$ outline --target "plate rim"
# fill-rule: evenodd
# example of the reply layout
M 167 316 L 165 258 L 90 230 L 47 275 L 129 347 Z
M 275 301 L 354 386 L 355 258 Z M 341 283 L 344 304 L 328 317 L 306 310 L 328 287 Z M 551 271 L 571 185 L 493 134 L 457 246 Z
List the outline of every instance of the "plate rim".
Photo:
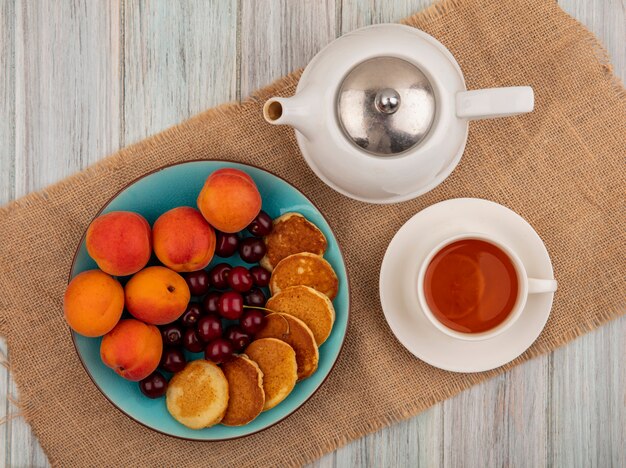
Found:
M 89 221 L 89 225 L 124 191 L 139 181 L 156 173 L 172 167 L 197 162 L 211 162 L 235 164 L 250 167 L 267 173 L 286 183 L 301 195 L 313 206 L 328 225 L 336 241 L 338 252 L 344 267 L 348 291 L 347 300 L 347 307 L 346 328 L 341 340 L 337 354 L 328 372 L 307 398 L 299 405 L 289 412 L 270 424 L 255 431 L 245 434 L 229 437 L 210 439 L 204 439 L 192 438 L 169 433 L 150 426 L 131 415 L 115 404 L 96 382 L 84 361 L 77 347 L 74 333 L 71 328 L 67 326 L 74 350 L 85 372 L 95 387 L 116 410 L 133 421 L 148 429 L 160 434 L 182 440 L 207 443 L 234 440 L 254 435 L 266 430 L 280 423 L 301 409 L 318 391 L 322 387 L 333 372 L 344 349 L 346 338 L 350 325 L 352 297 L 352 291 L 350 277 L 346 262 L 344 253 L 336 236 L 334 228 L 327 217 L 311 199 L 298 187 L 281 176 L 272 171 L 254 164 L 227 159 L 215 159 L 201 158 L 171 163 L 161 166 L 141 175 L 127 183 L 113 194 L 100 208 Z M 85 229 L 75 249 L 70 266 L 67 279 L 68 285 L 72 278 L 72 273 L 81 247 L 86 237 L 87 229 Z

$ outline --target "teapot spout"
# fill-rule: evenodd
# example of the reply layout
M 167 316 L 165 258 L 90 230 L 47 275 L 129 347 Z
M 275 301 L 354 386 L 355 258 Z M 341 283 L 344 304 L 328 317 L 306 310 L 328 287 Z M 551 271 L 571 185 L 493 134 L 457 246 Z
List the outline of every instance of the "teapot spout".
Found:
M 277 97 L 270 98 L 263 106 L 263 116 L 268 123 L 275 125 L 288 125 L 293 127 L 309 139 L 313 133 L 310 102 L 303 93 L 299 93 L 291 98 Z

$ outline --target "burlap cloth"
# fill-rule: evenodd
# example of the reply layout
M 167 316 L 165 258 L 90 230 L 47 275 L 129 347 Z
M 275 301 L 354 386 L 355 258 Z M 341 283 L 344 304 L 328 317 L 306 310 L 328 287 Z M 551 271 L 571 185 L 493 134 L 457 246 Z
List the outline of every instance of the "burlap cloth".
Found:
M 125 149 L 86 170 L 39 193 L 31 194 L 0 209 L 0 331 L 8 338 L 13 374 L 19 388 L 22 410 L 53 464 L 72 466 L 87 465 L 206 465 L 221 466 L 302 464 L 367 433 L 407 417 L 530 358 L 549 351 L 625 312 L 624 205 L 626 138 L 626 102 L 624 90 L 612 74 L 605 52 L 587 30 L 551 1 L 467 0 L 441 3 L 404 21 L 425 30 L 449 48 L 462 66 L 469 88 L 531 84 L 537 97 L 535 111 L 525 116 L 471 123 L 469 143 L 460 165 L 440 187 L 416 200 L 391 206 L 376 206 L 353 201 L 334 192 L 317 179 L 302 160 L 291 129 L 271 126 L 263 122 L 260 109 L 267 96 L 293 94 L 299 74 L 287 76 L 243 102 L 209 110 L 156 136 Z M 235 441 L 208 443 L 184 441 L 152 432 L 118 412 L 95 388 L 79 362 L 62 317 L 62 298 L 74 249 L 93 215 L 112 195 L 135 178 L 162 165 L 200 158 L 225 158 L 260 165 L 288 179 L 314 201 L 330 221 L 344 251 L 351 282 L 352 314 L 345 347 L 331 376 L 310 401 L 285 421 L 259 434 Z M 385 322 L 378 298 L 378 271 L 386 246 L 397 229 L 412 215 L 435 202 L 456 197 L 479 197 L 496 201 L 516 211 L 533 225 L 547 245 L 559 284 L 552 313 L 543 334 L 525 354 L 504 368 L 480 374 L 463 375 L 438 370 L 416 359 L 397 342 Z

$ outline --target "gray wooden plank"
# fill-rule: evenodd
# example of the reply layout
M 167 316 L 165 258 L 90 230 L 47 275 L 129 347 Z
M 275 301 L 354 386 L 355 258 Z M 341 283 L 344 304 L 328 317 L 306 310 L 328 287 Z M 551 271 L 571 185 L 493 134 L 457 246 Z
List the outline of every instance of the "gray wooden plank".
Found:
M 113 152 L 119 145 L 119 102 L 120 96 L 119 73 L 119 5 L 117 1 L 65 0 L 61 2 L 39 2 L 17 1 L 16 9 L 16 197 L 44 187 Z
M 443 443 L 442 437 L 443 409 L 442 405 L 437 405 L 415 417 L 405 420 L 372 434 L 339 449 L 334 457 L 337 466 L 387 466 L 391 467 L 410 466 L 436 467 L 441 466 L 443 461 L 441 448 Z M 332 454 L 325 457 L 329 459 Z
M 548 407 L 551 432 L 551 444 L 548 462 L 553 467 L 593 467 L 626 467 L 626 367 L 626 317 L 622 317 L 614 322 L 579 338 L 567 346 L 560 348 L 553 353 L 551 384 L 552 392 Z
M 549 400 L 550 386 L 548 380 L 551 355 L 544 355 L 524 364 L 514 368 L 505 375 L 505 421 L 503 425 L 507 434 L 506 444 L 500 448 L 504 453 L 502 457 L 509 466 L 537 468 L 545 466 L 548 448 L 548 432 L 549 428 L 546 410 Z
M 621 0 L 558 0 L 559 5 L 567 12 L 590 29 L 596 36 L 607 50 L 616 75 L 621 78 L 622 83 L 626 82 L 626 4 Z
M 548 390 L 547 373 L 547 357 L 540 357 L 517 367 L 506 373 L 472 388 L 449 400 L 443 402 L 444 412 L 444 466 L 499 466 L 538 467 L 545 466 L 547 450 L 547 430 L 546 405 Z
M 626 360 L 626 317 L 580 338 L 567 346 L 556 350 L 550 357 L 549 381 L 551 390 L 547 404 L 549 435 L 547 461 L 552 466 L 560 467 L 583 466 L 626 466 Z M 624 82 L 626 77 L 626 15 L 623 2 L 616 0 L 558 0 L 561 7 L 588 27 L 603 44 L 609 55 L 616 75 Z
M 245 97 L 253 91 L 294 70 L 305 66 L 321 48 L 336 38 L 336 6 L 334 0 L 324 0 L 301 2 L 286 0 L 241 0 L 241 96 Z
M 2 1 L 0 7 L 0 113 L 3 117 L 0 121 L 0 168 L 0 206 L 14 198 L 15 158 L 15 67 L 14 56 L 15 34 L 15 6 L 14 2 Z
M 464 466 L 504 466 L 503 451 L 501 447 L 505 446 L 507 440 L 505 399 L 506 387 L 506 376 L 502 375 L 475 387 L 443 403 L 444 411 L 444 445 L 443 450 L 444 466 L 448 467 Z
M 0 121 L 0 180 L 0 205 L 6 203 L 14 198 L 15 181 L 15 78 L 14 52 L 15 38 L 15 4 L 11 2 L 0 2 L 0 115 L 5 116 Z M 6 463 L 9 454 L 8 447 L 10 436 L 9 425 L 6 418 L 9 417 L 10 403 L 6 396 L 8 395 L 10 378 L 9 370 L 5 367 L 0 367 L 0 421 L 6 421 L 0 424 L 0 462 Z M 5 340 L 0 338 L 0 357 L 3 361 L 8 354 Z
M 123 134 L 125 145 L 144 138 L 212 106 L 236 99 L 237 53 L 237 0 L 191 0 L 184 2 L 171 2 L 164 0 L 149 2 L 128 0 L 124 10 L 124 123 Z
M 381 0 L 342 0 L 342 7 L 341 28 L 342 34 L 358 28 L 374 24 L 383 23 L 396 22 L 412 14 L 417 12 L 434 3 L 434 0 L 397 0 L 393 1 Z
M 48 185 L 80 169 L 118 148 L 119 142 L 119 109 L 120 87 L 119 60 L 119 4 L 115 1 L 64 0 L 63 2 L 15 2 L 15 197 Z M 6 460 L 7 466 L 42 466 L 47 464 L 47 458 L 22 417 L 7 421 L 7 429 L 10 433 Z M 12 381 L 8 392 L 17 394 Z

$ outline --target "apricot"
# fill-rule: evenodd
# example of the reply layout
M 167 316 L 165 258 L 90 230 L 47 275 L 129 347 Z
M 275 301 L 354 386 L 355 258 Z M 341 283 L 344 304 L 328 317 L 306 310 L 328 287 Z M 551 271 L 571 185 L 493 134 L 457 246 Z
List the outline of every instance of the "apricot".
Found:
M 161 215 L 153 225 L 153 244 L 155 253 L 162 263 L 173 270 L 179 272 L 188 272 L 195 271 L 205 268 L 213 258 L 216 241 L 215 231 L 207 222 L 199 211 L 190 207 L 177 207 Z
M 207 179 L 197 199 L 197 205 L 204 218 L 214 227 L 222 232 L 231 233 L 240 231 L 249 225 L 261 210 L 261 197 L 256 185 L 249 175 L 237 169 L 225 168 L 213 172 Z
M 254 184 L 254 182 L 252 178 L 245 172 L 234 168 L 223 168 L 213 172 L 215 173 L 212 174 L 218 173 L 222 175 L 227 174 L 236 175 L 242 177 L 246 179 L 250 182 Z
M 152 266 L 138 272 L 128 281 L 125 287 L 125 300 L 127 309 L 135 318 L 151 324 L 158 325 L 170 323 L 178 319 L 184 312 L 190 300 L 190 290 L 182 276 L 168 268 L 160 266 Z
M 109 275 L 99 270 L 91 270 L 80 273 L 72 279 L 65 291 L 63 306 L 65 320 L 74 331 L 84 336 L 91 337 L 99 337 L 111 331 L 121 317 L 124 306 L 124 291 L 120 283 Z
M 120 321 L 113 329 L 103 337 L 100 348 L 100 353 L 103 363 L 125 379 L 133 381 L 139 381 L 145 378 L 155 371 L 160 361 L 163 347 L 160 331 L 157 327 L 134 319 L 126 319 Z
M 124 211 L 115 211 L 97 217 L 89 226 L 86 237 L 86 245 L 88 253 L 96 262 L 99 268 L 110 275 L 119 276 L 125 276 L 133 274 L 145 267 L 151 257 L 152 245 L 151 230 L 147 220 L 137 213 Z

